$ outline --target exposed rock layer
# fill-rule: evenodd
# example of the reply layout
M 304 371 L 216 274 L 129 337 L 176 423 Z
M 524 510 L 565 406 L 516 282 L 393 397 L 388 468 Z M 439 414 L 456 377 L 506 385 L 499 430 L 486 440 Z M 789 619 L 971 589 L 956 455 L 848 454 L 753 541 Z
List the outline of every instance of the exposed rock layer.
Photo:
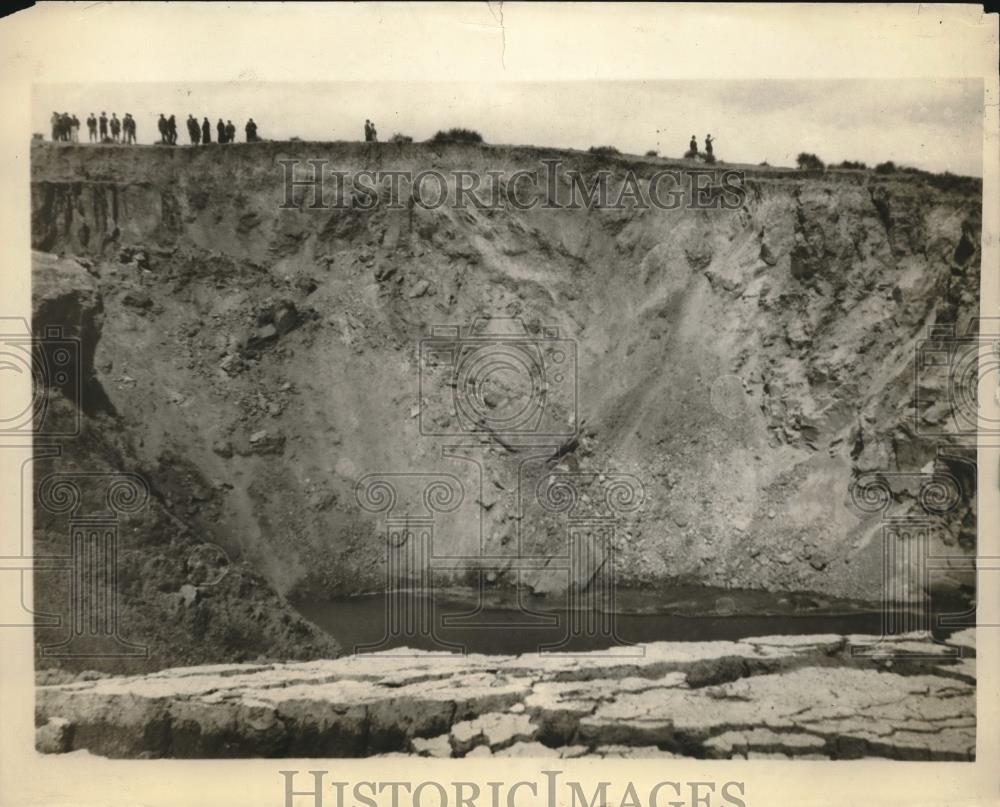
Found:
M 562 159 L 589 182 L 599 168 L 613 172 L 612 188 L 632 169 L 643 183 L 667 162 L 516 148 L 385 146 L 377 152 L 350 144 L 265 143 L 222 149 L 36 147 L 33 152 L 33 244 L 40 250 L 88 256 L 107 313 L 94 371 L 145 467 L 185 467 L 208 483 L 202 491 L 219 541 L 281 588 L 345 594 L 384 586 L 382 522 L 358 509 L 354 485 L 368 473 L 451 473 L 462 479 L 467 495 L 451 522 L 436 525 L 436 538 L 445 555 L 492 555 L 485 570 L 497 585 L 512 584 L 512 546 L 545 558 L 560 553 L 566 525 L 551 517 L 517 511 L 520 456 L 501 440 L 487 440 L 466 457 L 442 458 L 443 441 L 421 434 L 419 344 L 437 324 L 469 325 L 477 316 L 520 316 L 530 327 L 552 325 L 577 347 L 577 411 L 558 411 L 559 429 L 580 427 L 577 437 L 552 447 L 566 473 L 620 471 L 640 478 L 647 492 L 643 509 L 618 525 L 615 548 L 618 583 L 639 586 L 677 579 L 732 588 L 807 590 L 876 601 L 882 590 L 881 514 L 859 509 L 849 490 L 862 474 L 888 473 L 893 514 L 919 514 L 919 476 L 939 471 L 956 480 L 957 495 L 945 516 L 934 515 L 933 554 L 961 558 L 974 551 L 976 466 L 961 452 L 946 378 L 928 377 L 914 390 L 914 356 L 932 325 L 964 330 L 977 316 L 981 186 L 976 180 L 895 174 L 747 169 L 744 204 L 734 210 L 441 209 L 311 209 L 306 188 L 286 210 L 279 159 L 325 159 L 336 169 L 503 171 L 537 170 L 543 158 Z M 520 577 L 539 592 L 566 585 L 565 573 L 542 569 Z M 430 413 L 435 428 L 462 431 L 444 409 Z
M 94 367 L 94 353 L 102 338 L 103 304 L 91 262 L 34 253 L 33 332 L 49 357 L 37 388 L 35 461 L 25 461 L 23 485 L 34 485 L 33 553 L 40 563 L 35 575 L 33 607 L 40 614 L 35 631 L 39 668 L 61 667 L 72 672 L 93 667 L 112 672 L 143 672 L 170 666 L 225 661 L 332 658 L 341 651 L 334 639 L 298 615 L 263 576 L 220 545 L 226 539 L 215 526 L 218 511 L 212 500 L 212 485 L 180 456 L 164 454 L 153 464 L 141 452 L 142 433 L 127 428 L 108 400 Z M 99 578 L 94 589 L 75 590 L 65 561 L 74 554 L 72 531 L 79 519 L 108 514 L 109 490 L 127 479 L 140 480 L 147 493 L 133 512 L 122 512 L 115 525 L 117 541 L 111 554 L 115 576 Z M 110 613 L 114 621 L 114 640 L 89 622 Z M 44 495 L 65 483 L 75 492 L 70 496 Z M 68 344 L 67 361 L 57 360 Z M 62 645 L 69 636 L 75 636 L 72 646 Z
M 49 753 L 82 749 L 113 757 L 363 756 L 396 753 L 430 756 L 690 756 L 702 758 L 772 758 L 849 759 L 873 757 L 913 760 L 969 760 L 975 757 L 975 662 L 971 629 L 940 645 L 910 635 L 879 643 L 874 636 L 761 637 L 738 642 L 660 643 L 581 655 L 521 656 L 435 656 L 412 650 L 303 663 L 179 668 L 135 678 L 105 678 L 37 688 L 38 748 Z

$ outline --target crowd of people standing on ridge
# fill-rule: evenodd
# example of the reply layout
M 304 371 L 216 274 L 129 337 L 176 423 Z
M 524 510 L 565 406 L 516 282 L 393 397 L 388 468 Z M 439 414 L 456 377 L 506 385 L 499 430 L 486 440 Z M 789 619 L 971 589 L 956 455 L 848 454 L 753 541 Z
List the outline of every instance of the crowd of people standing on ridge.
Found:
M 136 144 L 136 122 L 130 112 L 120 119 L 112 112 L 110 119 L 103 110 L 98 118 L 92 111 L 86 120 L 90 143 L 114 144 L 119 143 Z M 80 120 L 75 114 L 53 112 L 51 118 L 52 141 L 79 143 Z M 187 124 L 191 145 L 212 144 L 212 126 L 206 116 L 200 124 L 196 118 L 189 114 Z M 178 136 L 176 117 L 172 114 L 168 117 L 161 113 L 157 122 L 161 144 L 176 145 Z M 220 118 L 217 124 L 217 142 L 224 144 L 236 142 L 236 128 L 230 119 L 225 122 Z M 259 142 L 257 123 L 251 117 L 244 127 L 246 142 Z
M 98 118 L 92 111 L 86 120 L 89 142 L 112 143 L 136 143 L 136 122 L 129 112 L 120 120 L 114 112 L 110 119 L 103 110 Z M 79 139 L 80 120 L 75 114 L 53 112 L 51 117 L 52 135 L 53 141 L 78 143 Z
M 61 113 L 53 112 L 51 117 L 52 137 L 53 141 L 75 142 L 79 142 L 79 135 L 80 121 L 75 115 L 71 116 L 67 113 Z
M 194 115 L 189 114 L 186 122 L 190 143 L 194 145 L 206 145 L 212 143 L 212 125 L 207 117 L 203 117 L 200 123 Z M 158 124 L 162 144 L 174 145 L 177 143 L 177 125 L 175 116 L 166 117 L 161 112 Z M 231 120 L 219 118 L 215 127 L 217 134 L 217 143 L 226 144 L 236 142 L 236 127 Z M 257 125 L 251 116 L 244 127 L 246 142 L 258 142 Z
M 136 121 L 129 112 L 120 121 L 113 112 L 110 119 L 103 110 L 98 118 L 91 112 L 86 121 L 90 143 L 136 143 Z M 78 143 L 80 122 L 76 115 L 53 112 L 51 119 L 52 141 Z M 206 115 L 200 123 L 194 115 L 189 114 L 186 123 L 191 145 L 212 144 L 212 125 Z M 703 153 L 699 152 L 697 137 L 692 134 L 685 159 L 695 159 L 700 157 L 707 163 L 715 163 L 712 134 L 706 134 Z M 176 145 L 178 136 L 176 117 L 172 114 L 168 117 L 160 113 L 158 124 L 161 144 Z M 236 127 L 231 120 L 219 118 L 215 126 L 219 144 L 228 144 L 236 141 Z M 366 143 L 378 143 L 377 127 L 370 119 L 366 119 L 364 125 L 364 138 Z M 251 116 L 244 127 L 246 142 L 258 142 L 257 125 Z
M 175 144 L 177 139 L 177 132 L 176 119 L 173 114 L 167 119 L 163 113 L 160 113 L 157 124 L 160 137 L 160 142 L 164 144 Z

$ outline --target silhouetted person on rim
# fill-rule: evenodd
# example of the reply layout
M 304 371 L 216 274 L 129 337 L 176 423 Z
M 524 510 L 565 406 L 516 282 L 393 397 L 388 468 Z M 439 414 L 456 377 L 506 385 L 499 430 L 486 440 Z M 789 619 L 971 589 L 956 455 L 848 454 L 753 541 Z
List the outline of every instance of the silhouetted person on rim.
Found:
M 89 142 L 97 142 L 97 119 L 93 112 L 91 112 L 86 121 L 88 130 Z
M 370 120 L 366 119 L 364 126 L 364 136 L 365 142 L 372 142 L 372 132 L 373 128 Z
M 206 116 L 204 118 L 201 126 L 202 130 L 202 144 L 211 144 L 211 126 Z
M 696 136 L 692 134 L 689 145 L 689 150 L 686 156 L 694 158 L 698 153 L 698 146 Z
M 121 128 L 121 121 L 117 118 L 116 113 L 112 113 L 112 116 L 109 122 L 109 125 L 111 133 L 112 141 L 116 143 L 120 142 Z
M 125 144 L 136 144 L 136 122 L 131 113 L 126 113 L 122 123 L 124 135 Z
M 226 130 L 226 143 L 234 143 L 235 141 L 236 127 L 231 121 L 227 119 Z
M 192 114 L 190 113 L 186 123 L 190 141 L 192 145 L 198 145 L 200 142 L 201 129 L 199 124 Z
M 108 119 L 105 112 L 102 111 L 101 115 L 99 118 L 99 128 L 100 142 L 104 143 L 107 139 L 108 133 Z
M 70 117 L 70 128 L 71 142 L 78 143 L 79 141 L 79 135 L 80 121 L 75 114 Z
M 161 143 L 166 144 L 167 142 L 167 121 L 163 113 L 160 113 L 157 123 L 159 132 L 161 137 Z
M 711 134 L 707 134 L 705 140 L 705 155 L 706 162 L 714 162 L 713 141 Z
M 226 128 L 225 124 L 221 118 L 217 122 L 216 128 L 217 128 L 218 141 L 220 144 L 224 144 L 227 142 L 226 137 Z
M 246 142 L 253 142 L 257 141 L 257 126 L 252 117 L 251 117 L 246 124 L 245 128 L 246 138 Z
M 168 139 L 171 145 L 176 144 L 177 140 L 177 127 L 175 115 L 172 114 L 168 119 L 167 123 L 168 133 Z

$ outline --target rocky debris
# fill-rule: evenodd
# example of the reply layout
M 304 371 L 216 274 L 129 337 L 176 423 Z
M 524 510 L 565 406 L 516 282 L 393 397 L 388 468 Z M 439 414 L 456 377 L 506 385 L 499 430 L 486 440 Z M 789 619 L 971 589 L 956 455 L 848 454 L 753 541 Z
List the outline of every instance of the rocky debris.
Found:
M 229 440 L 217 440 L 212 445 L 212 449 L 215 454 L 225 459 L 228 459 L 232 457 L 234 451 L 232 442 Z
M 728 731 L 713 737 L 704 744 L 706 748 L 718 754 L 720 758 L 736 758 L 741 755 L 745 757 L 751 751 L 757 752 L 786 754 L 790 756 L 810 751 L 820 752 L 826 745 L 824 738 L 811 734 L 788 732 L 779 732 L 764 728 L 747 731 Z
M 973 638 L 963 631 L 952 645 L 935 644 L 916 635 L 881 641 L 881 649 L 907 661 L 886 672 L 884 660 L 852 654 L 852 646 L 876 644 L 876 637 L 834 635 L 754 638 L 738 642 L 662 643 L 569 655 L 482 656 L 443 655 L 407 650 L 301 663 L 222 665 L 170 669 L 144 676 L 42 684 L 37 689 L 38 748 L 48 753 L 82 749 L 112 757 L 364 756 L 399 753 L 427 756 L 757 758 L 767 756 L 830 759 L 872 758 L 966 760 L 975 758 L 975 668 L 968 665 Z M 721 666 L 725 674 L 689 684 L 708 661 Z M 739 660 L 743 677 L 731 678 L 733 660 Z M 966 681 L 946 674 L 960 668 Z
M 299 311 L 293 302 L 286 300 L 278 303 L 267 303 L 260 308 L 255 316 L 256 325 L 255 330 L 246 338 L 246 350 L 251 351 L 257 351 L 276 343 L 280 337 L 296 329 L 305 321 L 305 314 Z
M 249 350 L 258 350 L 267 346 L 277 341 L 279 335 L 277 327 L 272 323 L 268 323 L 259 327 L 247 340 L 246 345 Z
M 414 753 L 420 756 L 440 757 L 445 758 L 452 756 L 452 749 L 450 740 L 448 734 L 443 734 L 433 738 L 427 738 L 415 737 L 411 742 L 411 747 Z
M 179 596 L 183 604 L 189 607 L 195 604 L 199 598 L 199 590 L 197 586 L 190 584 L 183 584 L 179 591 Z
M 273 321 L 279 335 L 283 335 L 293 330 L 302 322 L 302 317 L 292 302 L 285 302 L 275 308 L 273 315 Z
M 241 234 L 245 235 L 256 229 L 262 224 L 263 220 L 259 214 L 251 211 L 243 214 L 239 219 L 236 226 L 236 231 Z
M 57 668 L 50 668 L 46 669 L 37 669 L 35 675 L 35 683 L 38 685 L 48 685 L 69 683 L 74 681 L 95 680 L 106 676 L 106 674 L 91 670 L 87 670 L 76 673 L 69 670 Z
M 230 564 L 221 548 L 207 546 L 201 538 L 232 547 L 237 545 L 219 522 L 221 492 L 232 485 L 217 468 L 201 477 L 179 479 L 175 469 L 191 464 L 189 455 L 162 460 L 162 443 L 152 436 L 159 427 L 177 434 L 188 430 L 181 424 L 211 421 L 204 405 L 214 386 L 236 386 L 213 365 L 227 352 L 237 353 L 247 311 L 241 303 L 231 317 L 196 305 L 175 319 L 180 297 L 173 289 L 184 266 L 170 251 L 143 247 L 120 257 L 129 263 L 93 257 L 101 272 L 90 272 L 79 259 L 39 253 L 33 254 L 33 331 L 51 344 L 49 379 L 58 384 L 68 340 L 71 368 L 82 368 L 83 378 L 73 372 L 64 384 L 68 391 L 83 386 L 83 401 L 53 393 L 45 412 L 46 424 L 63 436 L 81 428 L 86 439 L 64 441 L 59 462 L 37 464 L 38 474 L 76 470 L 109 480 L 123 473 L 137 474 L 151 484 L 148 505 L 123 518 L 117 562 L 122 636 L 147 650 L 147 656 L 38 657 L 41 676 L 69 675 L 91 665 L 107 672 L 136 674 L 172 666 L 224 660 L 333 658 L 341 651 L 333 638 L 300 617 L 274 588 L 245 563 Z M 201 444 L 204 451 L 216 439 L 249 434 L 265 425 L 269 435 L 254 451 L 279 451 L 284 439 L 256 410 L 246 421 L 219 423 Z M 70 581 L 63 574 L 39 571 L 35 577 L 36 606 L 50 613 L 66 613 Z M 65 552 L 68 514 L 47 517 L 42 510 L 35 519 L 33 537 L 37 551 L 56 556 Z M 41 646 L 62 642 L 65 623 L 55 629 L 40 625 L 34 639 Z M 153 308 L 129 308 L 122 297 L 140 292 L 157 301 Z M 53 748 L 65 743 L 66 731 L 53 727 L 42 731 L 42 742 Z M 105 306 L 112 306 L 119 331 L 108 336 Z M 98 381 L 102 381 L 114 405 L 104 406 Z M 139 401 L 144 412 L 141 429 L 131 404 Z M 269 394 L 268 405 L 288 398 L 285 392 Z M 151 325 L 137 323 L 135 314 L 148 311 Z M 105 501 L 100 489 L 86 505 Z M 239 282 L 238 272 L 227 271 L 226 280 Z M 203 271 L 208 277 L 218 268 L 210 263 Z M 183 450 L 182 440 L 170 439 L 166 442 Z M 232 299 L 211 290 L 212 299 Z M 149 260 L 155 260 L 156 274 L 148 271 Z M 285 328 L 288 313 L 277 315 Z
M 154 303 L 150 295 L 142 291 L 133 290 L 125 293 L 122 297 L 122 303 L 133 308 L 146 309 L 152 308 Z
M 176 665 L 257 659 L 334 658 L 341 652 L 335 640 L 297 614 L 279 593 L 244 563 L 231 564 L 218 542 L 226 541 L 217 529 L 219 488 L 199 475 L 196 468 L 161 448 L 152 458 L 140 462 L 126 431 L 96 427 L 96 418 L 83 414 L 83 429 L 88 439 L 66 441 L 58 461 L 39 460 L 39 475 L 70 468 L 87 469 L 86 480 L 81 482 L 82 498 L 87 507 L 105 502 L 107 481 L 124 473 L 141 474 L 151 492 L 147 505 L 122 518 L 116 563 L 121 637 L 147 650 L 144 656 L 111 656 L 98 646 L 93 654 L 57 659 L 40 653 L 37 661 L 38 683 L 66 683 L 65 675 L 79 684 L 111 673 L 136 675 Z M 33 540 L 36 551 L 51 556 L 65 550 L 68 514 L 52 513 L 39 507 L 34 520 Z M 65 613 L 71 582 L 63 573 L 40 570 L 35 575 L 35 606 L 50 613 Z M 60 396 L 51 401 L 46 416 L 61 433 L 80 414 L 71 403 Z M 65 640 L 65 624 L 50 628 L 40 624 L 35 633 L 39 647 Z
M 537 742 L 518 742 L 506 748 L 490 752 L 489 756 L 505 758 L 527 758 L 531 759 L 554 758 L 562 758 L 561 749 L 554 749 Z M 485 748 L 484 745 L 478 748 Z
M 68 721 L 55 716 L 36 728 L 36 748 L 40 753 L 55 754 L 68 752 L 72 746 L 72 726 Z
M 215 586 L 229 573 L 231 564 L 229 557 L 223 549 L 217 545 L 210 543 L 198 543 L 188 553 L 185 560 L 185 571 L 188 579 L 196 586 Z
M 143 249 L 129 245 L 123 245 L 119 250 L 117 258 L 118 262 L 125 265 L 132 264 L 141 271 L 150 269 L 149 257 Z
M 749 674 L 749 667 L 745 658 L 732 656 L 726 656 L 721 658 L 704 660 L 695 663 L 687 673 L 685 681 L 689 687 L 696 688 L 733 681 Z
M 309 490 L 308 497 L 309 508 L 315 511 L 325 511 L 331 508 L 338 500 L 338 496 L 334 491 L 320 488 Z
M 92 322 L 101 312 L 102 308 L 97 284 L 78 260 L 39 252 L 32 252 L 33 270 L 32 296 L 33 308 L 33 319 L 45 324 L 59 324 L 71 331 L 71 335 L 82 338 Z M 54 307 L 59 311 L 49 313 Z
M 428 293 L 431 286 L 430 280 L 422 279 L 417 281 L 409 291 L 407 295 L 411 299 L 420 297 Z
M 300 276 L 295 279 L 295 287 L 300 290 L 303 294 L 307 296 L 313 293 L 319 288 L 319 284 L 316 279 L 310 276 Z
M 684 246 L 684 253 L 689 265 L 693 270 L 700 271 L 705 269 L 711 264 L 713 257 L 711 246 L 707 240 L 699 239 Z
M 595 748 L 594 754 L 602 758 L 629 759 L 668 758 L 674 759 L 683 758 L 684 755 L 662 750 L 655 746 L 642 746 L 608 745 Z M 565 757 L 569 755 L 565 754 L 561 755 Z M 581 754 L 574 754 L 575 757 Z
M 261 429 L 251 433 L 246 439 L 246 443 L 238 443 L 233 450 L 242 456 L 259 455 L 270 455 L 283 454 L 285 447 L 285 437 L 282 433 L 272 432 L 267 429 Z
M 968 654 L 975 655 L 975 628 L 968 628 L 953 634 L 949 637 L 948 644 L 957 647 L 961 648 Z
M 450 741 L 457 756 L 464 756 L 474 748 L 480 745 L 486 745 L 493 751 L 501 749 L 520 741 L 529 741 L 538 733 L 538 726 L 532 722 L 527 714 L 489 713 L 468 721 L 463 721 L 451 726 Z
M 776 254 L 774 246 L 767 242 L 762 236 L 760 251 L 760 259 L 769 266 L 775 266 L 778 262 L 779 258 L 778 254 Z

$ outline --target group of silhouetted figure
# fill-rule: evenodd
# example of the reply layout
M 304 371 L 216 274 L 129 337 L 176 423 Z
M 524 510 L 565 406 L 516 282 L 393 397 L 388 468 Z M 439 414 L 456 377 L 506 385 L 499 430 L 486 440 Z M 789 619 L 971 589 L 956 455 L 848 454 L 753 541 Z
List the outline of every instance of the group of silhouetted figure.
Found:
M 114 112 L 109 119 L 103 110 L 99 118 L 92 112 L 86 120 L 89 142 L 112 143 L 136 143 L 136 122 L 129 112 L 120 120 Z M 74 114 L 53 112 L 51 117 L 52 135 L 53 141 L 72 142 L 79 142 L 80 119 Z
M 212 126 L 208 118 L 204 117 L 201 123 L 190 113 L 186 122 L 191 145 L 212 144 Z M 175 116 L 166 117 L 161 113 L 158 123 L 162 144 L 177 144 L 177 126 Z M 232 143 L 236 141 L 236 128 L 232 121 L 219 118 L 215 127 L 217 134 L 217 142 L 221 144 Z M 258 142 L 257 125 L 251 117 L 244 127 L 246 142 Z
M 52 137 L 53 141 L 78 142 L 79 138 L 78 136 L 80 124 L 79 120 L 75 115 L 71 116 L 67 113 L 61 113 L 53 112 L 51 117 Z
M 91 112 L 86 121 L 90 143 L 119 143 L 136 144 L 136 120 L 127 112 L 121 120 L 113 112 L 110 119 L 103 110 L 98 118 Z M 80 121 L 75 114 L 53 112 L 51 117 L 52 137 L 53 142 L 64 142 L 79 143 Z M 201 125 L 193 115 L 188 115 L 187 124 L 191 145 L 212 144 L 212 127 L 206 116 Z M 174 115 L 167 117 L 161 113 L 158 122 L 161 144 L 173 145 L 177 143 L 177 123 Z M 216 126 L 218 143 L 225 144 L 236 142 L 236 128 L 230 119 L 225 122 L 220 118 Z M 257 125 L 251 117 L 244 127 L 247 142 L 258 142 Z
M 136 122 L 129 112 L 120 121 L 114 112 L 109 120 L 103 110 L 99 118 L 92 113 L 86 118 L 90 142 L 135 144 L 136 140 Z M 53 112 L 51 120 L 53 141 L 79 142 L 80 121 L 75 115 Z M 191 145 L 212 144 L 212 126 L 206 116 L 201 123 L 189 113 L 187 125 Z M 715 163 L 712 135 L 708 133 L 705 137 L 704 152 L 700 154 L 696 136 L 692 134 L 685 159 L 696 159 L 700 156 L 707 163 Z M 161 112 L 158 122 L 161 144 L 176 145 L 178 135 L 175 115 L 167 117 Z M 236 128 L 232 121 L 219 118 L 215 126 L 218 144 L 227 144 L 235 142 Z M 257 125 L 251 117 L 244 126 L 246 142 L 258 142 Z M 377 130 L 373 122 L 367 118 L 364 125 L 365 142 L 378 143 Z
M 713 144 L 713 139 L 711 135 L 707 133 L 705 140 L 704 154 L 702 156 L 705 162 L 710 163 L 715 163 Z M 699 156 L 698 143 L 695 135 L 692 135 L 689 145 L 689 150 L 684 155 L 686 159 L 695 159 Z

